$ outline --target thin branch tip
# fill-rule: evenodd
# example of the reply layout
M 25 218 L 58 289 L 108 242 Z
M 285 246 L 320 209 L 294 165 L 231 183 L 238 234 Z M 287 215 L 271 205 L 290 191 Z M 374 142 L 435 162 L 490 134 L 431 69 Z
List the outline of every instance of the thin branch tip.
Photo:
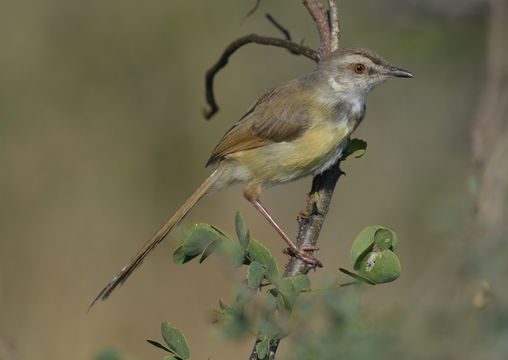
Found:
M 218 112 L 219 108 L 214 95 L 214 81 L 217 73 L 228 64 L 230 58 L 237 50 L 246 45 L 252 43 L 263 45 L 279 47 L 288 50 L 291 54 L 304 56 L 316 62 L 319 60 L 318 53 L 312 49 L 285 39 L 261 36 L 256 34 L 249 34 L 234 41 L 229 45 L 226 48 L 215 64 L 206 72 L 205 79 L 205 96 L 209 109 L 204 111 L 204 118 L 209 119 Z
M 283 26 L 272 16 L 268 13 L 266 13 L 265 16 L 270 23 L 278 30 L 283 34 L 286 40 L 290 41 L 292 40 L 291 37 L 290 32 Z

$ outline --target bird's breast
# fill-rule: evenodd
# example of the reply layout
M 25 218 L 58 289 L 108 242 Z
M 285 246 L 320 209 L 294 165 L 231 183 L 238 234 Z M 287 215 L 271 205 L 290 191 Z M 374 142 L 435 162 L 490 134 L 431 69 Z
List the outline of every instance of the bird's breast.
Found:
M 307 131 L 291 141 L 276 142 L 252 149 L 231 154 L 228 159 L 234 161 L 237 172 L 241 177 L 240 182 L 256 182 L 269 185 L 291 181 L 307 175 L 319 173 L 333 165 L 341 154 L 342 150 L 341 146 L 356 128 L 362 119 L 365 110 L 363 104 L 356 106 L 349 104 L 326 109 L 316 113 L 312 124 Z
M 238 168 L 238 173 L 242 174 L 243 182 L 257 182 L 268 185 L 291 181 L 318 171 L 332 159 L 338 157 L 337 149 L 350 133 L 347 122 L 338 123 L 328 122 L 314 127 L 298 138 L 291 141 L 274 143 L 253 149 L 236 153 L 231 156 L 231 160 L 235 160 Z

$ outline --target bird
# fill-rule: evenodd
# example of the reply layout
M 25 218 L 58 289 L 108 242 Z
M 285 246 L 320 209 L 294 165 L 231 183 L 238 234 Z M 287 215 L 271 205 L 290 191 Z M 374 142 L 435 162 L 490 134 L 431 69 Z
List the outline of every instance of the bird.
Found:
M 394 77 L 413 78 L 413 73 L 391 65 L 374 51 L 362 48 L 341 48 L 324 57 L 313 71 L 306 75 L 268 91 L 227 131 L 213 151 L 206 165 L 215 169 L 159 230 L 100 292 L 92 302 L 90 308 L 99 300 L 104 300 L 121 284 L 125 281 L 147 256 L 185 216 L 205 194 L 211 194 L 236 184 L 244 184 L 243 195 L 267 220 L 287 244 L 289 253 L 314 266 L 321 266 L 321 262 L 308 252 L 314 248 L 298 248 L 261 203 L 260 199 L 263 188 L 296 180 L 306 176 L 319 174 L 334 165 L 341 155 L 348 139 L 365 117 L 366 108 L 365 101 L 367 95 L 373 88 Z

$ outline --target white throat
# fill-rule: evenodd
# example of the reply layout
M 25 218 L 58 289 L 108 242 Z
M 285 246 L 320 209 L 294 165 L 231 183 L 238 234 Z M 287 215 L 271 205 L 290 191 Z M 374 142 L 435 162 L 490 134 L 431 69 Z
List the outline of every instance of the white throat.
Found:
M 325 100 L 331 102 L 336 102 L 338 98 L 342 101 L 351 103 L 356 105 L 354 106 L 359 106 L 358 110 L 361 110 L 365 101 L 365 99 L 371 88 L 367 87 L 363 87 L 353 86 L 347 82 L 343 82 L 339 81 L 334 77 L 330 77 L 328 80 L 328 84 L 332 91 L 330 92 L 328 91 L 324 93 Z
M 337 92 L 342 92 L 343 88 L 339 82 L 334 78 L 336 77 L 329 77 L 328 82 L 332 89 Z

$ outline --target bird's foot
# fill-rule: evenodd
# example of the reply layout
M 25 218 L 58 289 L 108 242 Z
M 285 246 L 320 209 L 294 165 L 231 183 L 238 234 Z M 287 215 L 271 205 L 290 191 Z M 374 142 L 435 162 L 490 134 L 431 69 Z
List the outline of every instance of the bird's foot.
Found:
M 283 254 L 284 253 L 290 256 L 293 256 L 310 265 L 317 267 L 323 267 L 322 263 L 315 257 L 311 254 L 310 254 L 305 251 L 316 251 L 320 248 L 313 246 L 306 246 L 299 248 L 295 246 L 294 247 L 290 247 L 283 250 Z

